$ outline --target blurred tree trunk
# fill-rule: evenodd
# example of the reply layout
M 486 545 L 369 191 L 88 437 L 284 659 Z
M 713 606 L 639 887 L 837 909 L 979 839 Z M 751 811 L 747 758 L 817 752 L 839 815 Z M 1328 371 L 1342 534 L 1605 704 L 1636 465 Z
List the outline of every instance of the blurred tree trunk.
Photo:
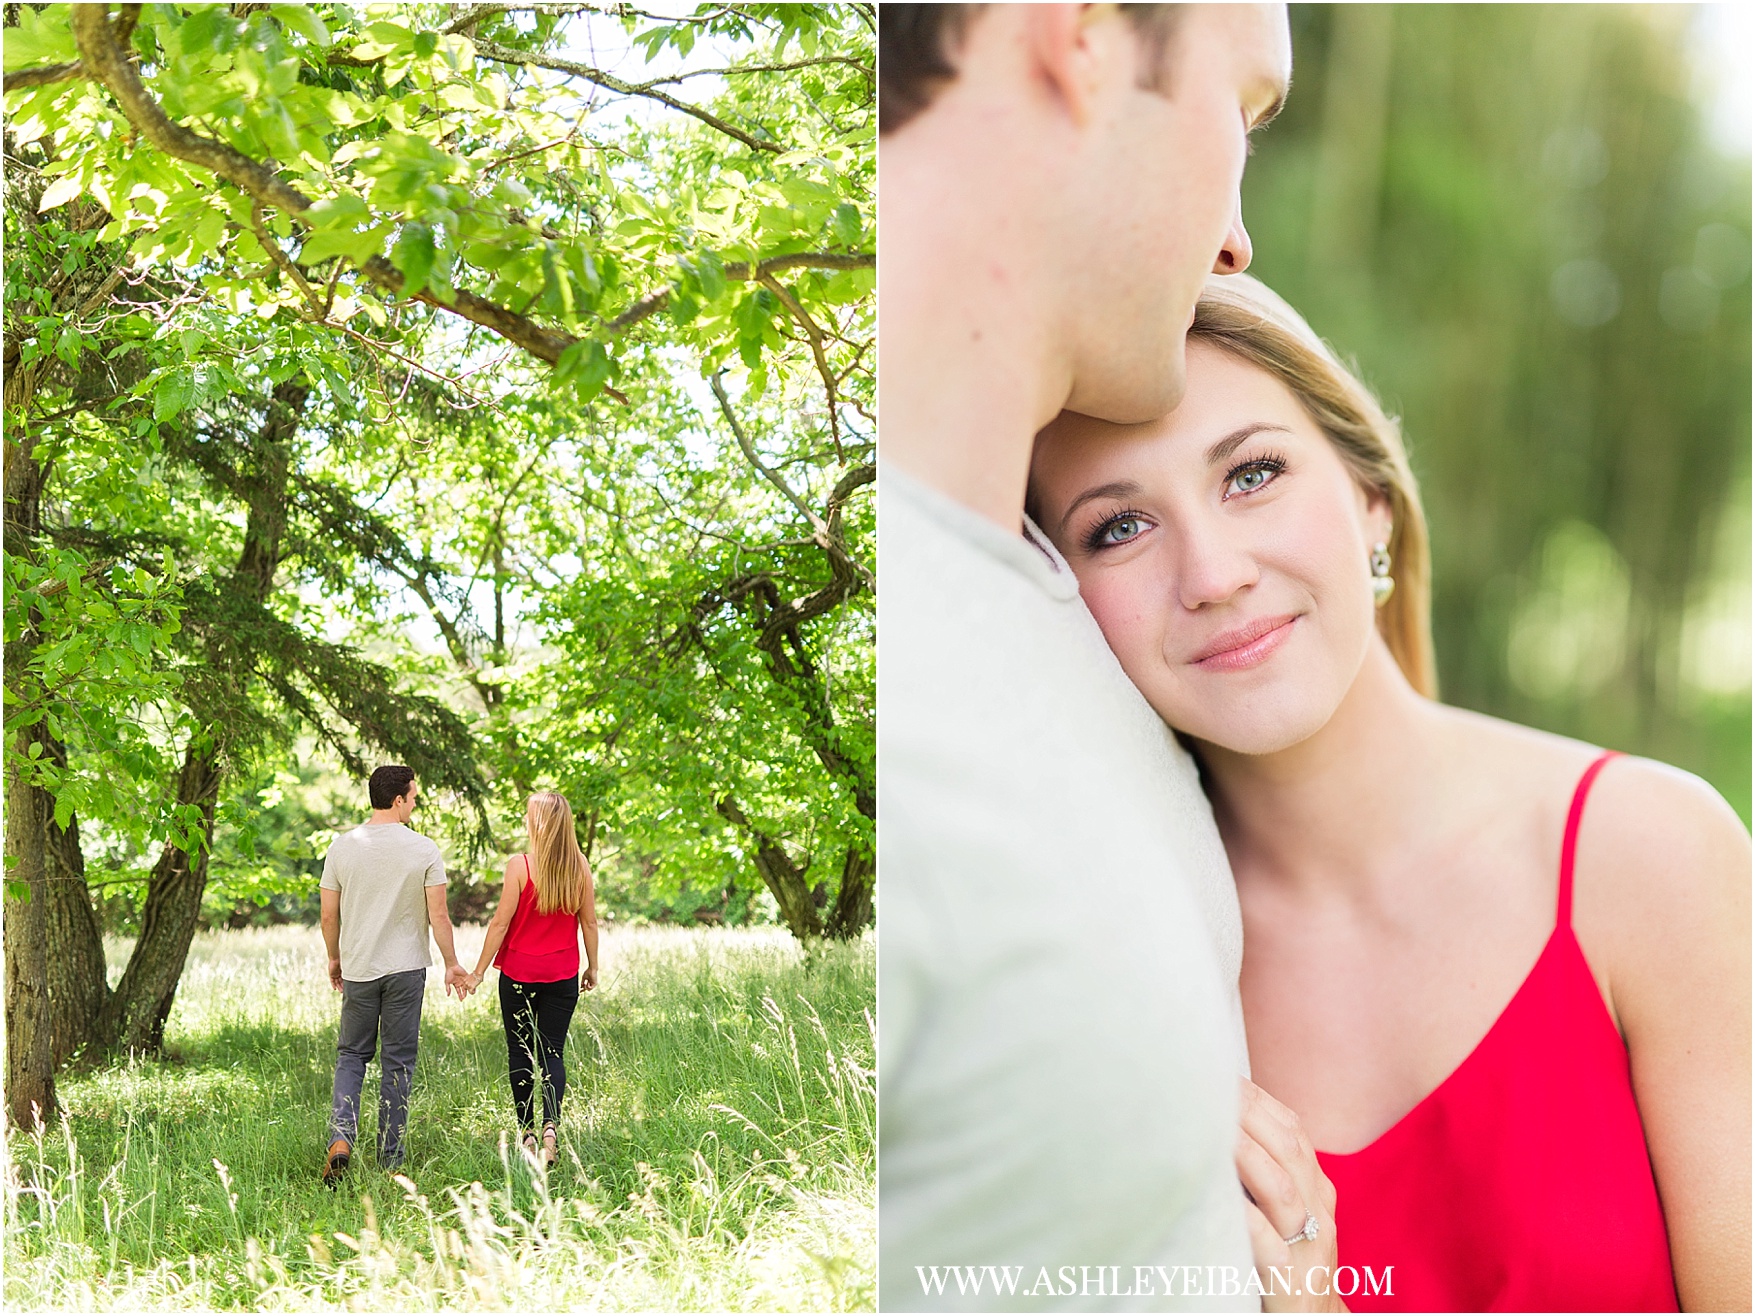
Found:
M 1348 4 L 1335 8 L 1325 66 L 1320 138 L 1309 234 L 1309 259 L 1312 269 L 1345 282 L 1369 278 L 1381 199 L 1392 62 L 1395 9 L 1385 4 Z

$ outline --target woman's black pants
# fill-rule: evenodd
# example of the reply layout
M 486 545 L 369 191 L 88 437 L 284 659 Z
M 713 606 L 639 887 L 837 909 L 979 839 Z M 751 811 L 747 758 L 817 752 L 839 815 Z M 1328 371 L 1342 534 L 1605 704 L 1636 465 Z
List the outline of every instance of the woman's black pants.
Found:
M 539 1075 L 542 1086 L 542 1110 L 544 1123 L 558 1123 L 566 1082 L 563 1052 L 567 1031 L 579 999 L 579 983 L 576 977 L 541 983 L 521 983 L 502 973 L 499 980 L 499 998 L 507 1038 L 510 1084 L 521 1128 L 535 1130 L 535 1097 Z

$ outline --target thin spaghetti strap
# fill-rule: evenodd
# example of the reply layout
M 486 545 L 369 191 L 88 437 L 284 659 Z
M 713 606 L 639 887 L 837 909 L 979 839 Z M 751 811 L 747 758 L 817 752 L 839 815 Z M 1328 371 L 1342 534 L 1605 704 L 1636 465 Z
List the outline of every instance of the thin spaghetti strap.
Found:
M 1579 781 L 1572 798 L 1564 832 L 1560 869 L 1557 926 L 1570 925 L 1575 854 L 1578 832 L 1587 796 L 1598 774 L 1611 759 L 1618 756 L 1618 751 L 1606 751 L 1590 764 Z

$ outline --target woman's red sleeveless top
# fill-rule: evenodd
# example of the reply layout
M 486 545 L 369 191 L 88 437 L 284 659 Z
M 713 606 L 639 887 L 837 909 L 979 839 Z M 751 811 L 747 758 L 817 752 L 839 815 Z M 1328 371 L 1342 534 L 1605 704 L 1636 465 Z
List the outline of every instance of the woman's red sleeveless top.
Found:
M 1590 786 L 1612 753 L 1591 764 L 1576 788 L 1565 828 L 1560 868 L 1557 926 L 1528 977 L 1476 1049 L 1439 1086 L 1377 1140 L 1354 1154 L 1317 1153 L 1337 1192 L 1337 1288 L 1353 1311 L 1677 1311 L 1678 1303 L 1663 1215 L 1632 1086 L 1627 1048 L 1611 1019 L 1570 923 L 1574 856 L 1579 825 Z
M 494 962 L 505 975 L 516 981 L 532 983 L 552 982 L 578 975 L 579 970 L 578 915 L 558 910 L 547 914 L 538 912 L 537 892 L 530 871 L 528 856 L 524 856 L 526 876 L 509 929 Z

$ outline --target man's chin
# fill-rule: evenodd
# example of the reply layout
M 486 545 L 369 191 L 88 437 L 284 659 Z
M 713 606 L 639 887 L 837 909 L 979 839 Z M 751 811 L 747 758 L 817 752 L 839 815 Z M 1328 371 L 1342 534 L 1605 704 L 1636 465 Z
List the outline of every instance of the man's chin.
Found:
M 1174 374 L 1160 373 L 1152 378 L 1135 377 L 1106 380 L 1076 387 L 1065 408 L 1096 419 L 1119 425 L 1141 424 L 1157 420 L 1175 410 L 1186 392 L 1186 375 L 1183 361 L 1178 358 Z

